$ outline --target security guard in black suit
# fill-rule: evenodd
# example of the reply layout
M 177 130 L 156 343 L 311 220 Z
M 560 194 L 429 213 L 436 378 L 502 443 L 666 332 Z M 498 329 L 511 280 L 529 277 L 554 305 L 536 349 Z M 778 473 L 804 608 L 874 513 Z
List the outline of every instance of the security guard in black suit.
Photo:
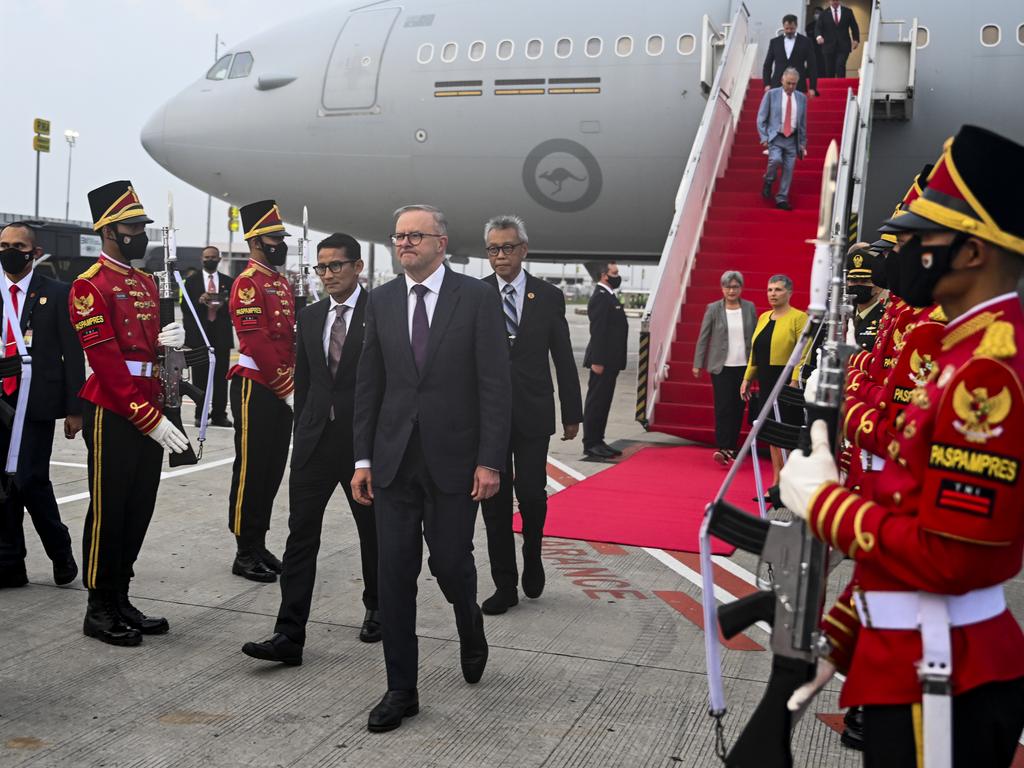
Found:
M 26 223 L 13 223 L 0 230 L 0 261 L 12 293 L 11 301 L 19 316 L 20 328 L 34 363 L 17 471 L 0 517 L 0 587 L 17 587 L 27 583 L 25 564 L 26 551 L 23 527 L 23 510 L 27 509 L 53 567 L 54 582 L 60 585 L 71 583 L 78 573 L 68 529 L 61 520 L 49 474 L 56 419 L 64 418 L 64 436 L 70 440 L 82 429 L 82 406 L 78 393 L 85 379 L 84 356 L 69 319 L 68 300 L 69 286 L 45 276 L 34 268 L 34 259 L 43 253 L 36 244 L 35 231 Z M 13 409 L 16 405 L 20 380 L 13 377 L 3 381 L 1 399 Z M 6 353 L 16 355 L 16 342 L 8 335 Z M 0 457 L 5 457 L 7 448 L 5 439 Z M 15 323 L 7 329 L 9 334 L 19 325 Z
M 335 233 L 318 244 L 316 270 L 329 296 L 301 310 L 298 317 L 295 380 L 295 425 L 289 484 L 289 534 L 281 573 L 281 601 L 274 635 L 266 641 L 245 643 L 242 650 L 251 657 L 294 665 L 300 664 L 315 583 L 317 555 L 320 547 L 324 510 L 340 482 L 358 529 L 364 588 L 362 598 L 366 611 L 359 637 L 363 642 L 377 642 L 382 638 L 378 606 L 378 561 L 376 527 L 373 506 L 354 503 L 350 484 L 354 470 L 352 426 L 356 372 L 362 348 L 367 294 L 357 282 L 363 268 L 359 242 L 347 234 Z
M 502 474 L 499 493 L 482 502 L 482 513 L 486 525 L 491 572 L 497 591 L 480 606 L 485 614 L 500 614 L 518 603 L 518 578 L 512 522 L 514 486 L 523 525 L 523 562 L 522 587 L 527 597 L 538 598 L 546 583 L 541 557 L 541 544 L 547 508 L 546 467 L 549 438 L 555 431 L 555 408 L 549 358 L 555 363 L 564 440 L 575 439 L 582 417 L 581 395 L 565 312 L 565 299 L 560 290 L 521 269 L 529 248 L 524 222 L 517 216 L 499 216 L 488 221 L 485 227 L 486 249 L 494 274 L 484 279 L 501 296 L 510 346 L 512 393 L 512 430 L 507 464 Z
M 227 395 L 228 385 L 226 377 L 231 350 L 234 346 L 234 335 L 228 305 L 233 277 L 217 270 L 221 259 L 219 248 L 208 246 L 202 250 L 202 270 L 184 280 L 185 290 L 197 314 L 201 326 L 215 354 L 215 362 L 210 420 L 211 425 L 231 428 L 233 424 L 227 415 L 228 399 Z M 192 349 L 205 346 L 199 327 L 182 298 L 182 314 L 186 335 L 186 345 Z M 202 389 L 206 388 L 209 364 L 192 365 L 194 383 Z M 199 427 L 201 413 L 197 407 L 195 423 Z
M 881 260 L 865 243 L 852 250 L 847 257 L 846 269 L 847 285 L 847 294 L 853 298 L 855 309 L 853 319 L 853 334 L 855 342 L 861 349 L 871 350 L 877 337 L 879 323 L 885 311 L 885 302 L 882 297 L 883 289 L 878 285 L 883 267 Z
M 590 327 L 590 340 L 586 350 L 583 365 L 591 369 L 584 409 L 583 430 L 584 456 L 590 458 L 613 458 L 622 452 L 612 448 L 604 442 L 606 425 L 614 393 L 616 379 L 620 371 L 626 367 L 628 323 L 623 306 L 615 294 L 621 283 L 618 267 L 613 261 L 602 266 L 598 282 L 588 303 L 588 315 Z

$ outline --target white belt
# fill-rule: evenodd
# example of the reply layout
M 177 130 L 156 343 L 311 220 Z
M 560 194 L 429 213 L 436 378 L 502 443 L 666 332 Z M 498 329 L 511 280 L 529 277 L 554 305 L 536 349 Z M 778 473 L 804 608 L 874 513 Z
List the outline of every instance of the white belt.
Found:
M 126 361 L 126 367 L 131 375 L 137 377 L 153 377 L 155 365 L 151 362 L 133 361 Z
M 861 453 L 862 466 L 865 471 L 878 472 L 884 468 L 885 460 L 881 457 L 873 454 L 863 449 Z
M 256 371 L 260 370 L 254 359 L 246 354 L 239 354 L 238 363 L 239 366 Z
M 918 592 L 854 592 L 854 601 L 863 626 L 878 629 L 920 630 L 922 645 L 922 657 L 917 666 L 922 692 L 924 768 L 952 768 L 952 715 L 951 688 L 952 660 L 950 628 L 973 624 L 998 616 L 1006 610 L 1005 595 L 1001 584 L 955 596 Z

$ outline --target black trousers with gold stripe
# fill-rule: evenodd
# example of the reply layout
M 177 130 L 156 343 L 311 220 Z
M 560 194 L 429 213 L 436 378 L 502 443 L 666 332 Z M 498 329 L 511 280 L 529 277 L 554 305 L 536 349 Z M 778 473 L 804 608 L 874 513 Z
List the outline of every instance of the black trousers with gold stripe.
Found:
M 163 450 L 159 444 L 141 432 L 126 419 L 95 404 L 85 403 L 83 418 L 83 432 L 88 451 L 88 471 L 90 502 L 85 522 L 83 541 L 83 584 L 90 589 L 125 589 L 134 573 L 133 567 L 141 548 L 153 514 L 160 480 Z
M 230 382 L 231 407 L 234 424 L 235 455 L 229 499 L 228 527 L 238 539 L 240 548 L 262 546 L 269 527 L 274 500 L 286 470 L 292 423 L 292 411 L 287 404 L 266 387 L 245 377 L 235 375 Z

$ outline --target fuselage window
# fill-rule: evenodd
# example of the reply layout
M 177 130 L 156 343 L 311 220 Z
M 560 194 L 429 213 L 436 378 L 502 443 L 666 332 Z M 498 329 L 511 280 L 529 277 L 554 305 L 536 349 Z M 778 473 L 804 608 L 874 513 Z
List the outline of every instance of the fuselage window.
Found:
M 1024 45 L 1024 22 L 1017 27 L 1017 40 L 1020 45 Z
M 510 40 L 503 40 L 498 44 L 497 55 L 498 59 L 504 61 L 508 60 L 513 56 L 514 50 L 514 43 Z
M 236 54 L 230 68 L 229 79 L 234 79 L 247 77 L 251 71 L 253 63 L 253 55 L 249 52 L 242 52 Z
M 451 63 L 456 59 L 458 51 L 458 47 L 457 43 L 449 42 L 442 47 L 441 58 L 442 62 L 447 63 Z
M 986 47 L 993 47 L 999 44 L 1001 37 L 1001 31 L 998 25 L 990 24 L 986 24 L 981 29 L 981 44 Z
M 222 80 L 226 78 L 228 74 L 233 54 L 227 54 L 219 59 L 208 71 L 206 75 L 206 79 L 213 80 Z
M 930 37 L 930 33 L 927 27 L 920 26 L 917 28 L 916 45 L 917 49 L 922 49 L 928 45 Z
M 533 60 L 537 59 L 543 54 L 543 42 L 539 39 L 534 38 L 528 41 L 526 47 L 526 58 Z
M 559 38 L 556 43 L 555 53 L 558 58 L 564 59 L 569 57 L 572 53 L 573 44 L 571 39 L 567 38 Z
M 476 41 L 471 44 L 468 55 L 469 59 L 474 62 L 481 61 L 484 57 L 486 50 L 486 44 L 482 41 Z
M 417 54 L 417 62 L 420 64 L 428 64 L 432 60 L 434 53 L 434 45 L 431 43 L 423 43 L 419 48 Z
M 599 37 L 591 37 L 586 41 L 585 48 L 586 56 L 593 58 L 601 55 L 603 47 L 603 40 Z
M 687 33 L 680 36 L 677 42 L 677 50 L 680 55 L 689 55 L 694 52 L 696 45 L 696 40 L 695 35 Z
M 664 38 L 660 35 L 651 35 L 646 42 L 646 51 L 649 56 L 660 56 L 664 49 Z
M 616 54 L 621 57 L 625 57 L 630 56 L 633 50 L 633 39 L 629 36 L 620 36 L 616 42 Z

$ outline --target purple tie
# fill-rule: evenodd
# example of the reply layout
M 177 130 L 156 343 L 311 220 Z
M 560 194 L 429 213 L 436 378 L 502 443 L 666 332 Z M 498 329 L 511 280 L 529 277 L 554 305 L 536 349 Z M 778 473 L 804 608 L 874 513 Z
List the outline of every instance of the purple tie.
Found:
M 424 285 L 418 284 L 411 288 L 416 294 L 417 299 L 413 314 L 411 336 L 411 345 L 415 363 L 418 371 L 422 372 L 426 361 L 429 326 L 425 302 L 425 296 L 430 289 Z

